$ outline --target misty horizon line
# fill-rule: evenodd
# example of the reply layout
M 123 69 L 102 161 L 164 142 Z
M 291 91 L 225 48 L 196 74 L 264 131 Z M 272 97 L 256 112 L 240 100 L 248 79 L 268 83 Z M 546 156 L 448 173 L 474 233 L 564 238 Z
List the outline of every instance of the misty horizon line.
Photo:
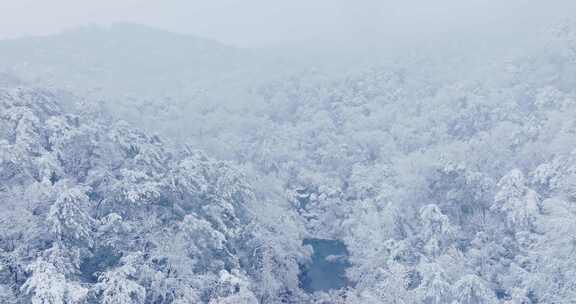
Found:
M 460 45 L 472 45 L 486 43 L 491 43 L 501 46 L 507 42 L 524 42 L 537 40 L 545 33 L 564 24 L 576 22 L 573 19 L 559 18 L 542 26 L 535 32 L 520 33 L 515 31 L 498 33 L 489 31 L 484 32 L 464 31 L 455 33 L 451 32 L 446 32 L 433 35 L 423 35 L 400 33 L 396 35 L 389 33 L 364 32 L 368 36 L 358 35 L 350 39 L 316 39 L 288 40 L 283 42 L 275 41 L 242 44 L 211 36 L 202 34 L 176 30 L 161 26 L 129 21 L 121 21 L 106 23 L 91 23 L 69 26 L 53 31 L 45 33 L 27 33 L 0 37 L 0 42 L 8 42 L 35 39 L 44 39 L 89 31 L 99 32 L 114 31 L 125 29 L 143 30 L 185 39 L 199 40 L 229 48 L 244 50 L 273 50 L 281 48 L 298 49 L 322 49 L 345 46 L 349 48 L 384 47 L 391 47 L 395 44 L 401 46 L 441 46 L 453 44 Z M 352 45 L 356 43 L 361 45 Z

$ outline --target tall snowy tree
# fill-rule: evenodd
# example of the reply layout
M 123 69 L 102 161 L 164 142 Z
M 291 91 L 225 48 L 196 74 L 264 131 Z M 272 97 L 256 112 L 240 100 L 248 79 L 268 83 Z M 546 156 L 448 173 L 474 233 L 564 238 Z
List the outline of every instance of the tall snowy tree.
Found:
M 535 229 L 535 223 L 537 218 L 541 213 L 542 208 L 539 195 L 533 190 L 528 187 L 523 173 L 519 170 L 512 170 L 499 181 L 498 186 L 498 191 L 495 197 L 495 201 L 491 208 L 494 212 L 498 212 L 504 215 L 509 229 L 516 231 L 526 230 L 531 231 Z
M 35 262 L 29 265 L 28 269 L 32 274 L 21 288 L 23 292 L 29 295 L 30 299 L 33 304 L 53 304 L 82 303 L 86 296 L 88 291 L 75 282 L 68 282 L 63 274 L 57 271 L 55 266 L 39 257 Z
M 58 194 L 56 200 L 52 205 L 47 216 L 47 220 L 50 225 L 50 229 L 59 241 L 69 241 L 86 242 L 89 246 L 93 243 L 92 236 L 93 219 L 85 211 L 88 207 L 89 200 L 86 194 L 87 189 L 79 187 L 70 187 L 63 181 L 58 187 Z

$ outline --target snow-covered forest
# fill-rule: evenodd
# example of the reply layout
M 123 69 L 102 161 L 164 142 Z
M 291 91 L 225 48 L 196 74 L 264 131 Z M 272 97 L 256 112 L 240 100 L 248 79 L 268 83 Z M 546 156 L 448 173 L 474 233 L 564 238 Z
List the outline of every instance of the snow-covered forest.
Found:
M 421 44 L 415 42 L 367 54 L 361 51 L 323 56 L 321 51 L 295 55 L 289 51 L 239 48 L 211 40 L 130 24 L 85 27 L 47 36 L 0 40 L 0 304 L 167 304 L 171 303 L 244 304 L 304 303 L 319 304 L 497 304 L 576 303 L 576 22 L 562 21 L 519 41 Z

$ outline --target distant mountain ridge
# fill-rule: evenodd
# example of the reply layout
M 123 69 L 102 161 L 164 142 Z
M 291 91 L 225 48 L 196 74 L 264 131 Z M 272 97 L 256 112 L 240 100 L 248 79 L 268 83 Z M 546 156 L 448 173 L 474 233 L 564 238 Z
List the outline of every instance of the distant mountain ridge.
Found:
M 0 70 L 8 70 L 24 79 L 38 84 L 65 87 L 71 89 L 87 91 L 104 91 L 110 94 L 128 94 L 136 92 L 140 95 L 157 95 L 156 87 L 166 90 L 175 90 L 190 82 L 194 82 L 228 73 L 252 62 L 252 56 L 249 52 L 211 40 L 182 34 L 177 34 L 145 26 L 130 24 L 117 24 L 106 27 L 92 26 L 68 30 L 56 35 L 37 37 L 29 37 L 0 41 Z

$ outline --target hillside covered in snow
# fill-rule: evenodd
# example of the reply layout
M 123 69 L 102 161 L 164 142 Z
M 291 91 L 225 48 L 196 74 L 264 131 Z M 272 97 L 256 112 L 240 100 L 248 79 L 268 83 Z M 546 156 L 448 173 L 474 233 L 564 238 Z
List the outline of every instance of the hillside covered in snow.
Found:
M 239 49 L 208 40 L 132 25 L 85 28 L 51 36 L 0 40 L 0 302 L 44 304 L 93 303 L 117 304 L 220 303 L 342 303 L 507 304 L 572 303 L 576 293 L 576 27 L 566 23 L 520 44 L 422 46 L 405 51 L 346 60 L 331 65 L 304 58 L 287 57 L 268 51 Z

